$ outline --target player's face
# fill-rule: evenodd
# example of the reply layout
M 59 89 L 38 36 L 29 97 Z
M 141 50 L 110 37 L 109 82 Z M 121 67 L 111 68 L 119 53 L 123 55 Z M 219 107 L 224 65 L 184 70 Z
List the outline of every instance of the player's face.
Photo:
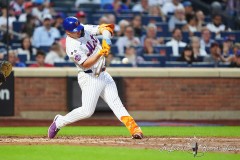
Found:
M 67 32 L 67 35 L 71 37 L 72 38 L 77 39 L 81 37 L 81 31 L 77 32 Z

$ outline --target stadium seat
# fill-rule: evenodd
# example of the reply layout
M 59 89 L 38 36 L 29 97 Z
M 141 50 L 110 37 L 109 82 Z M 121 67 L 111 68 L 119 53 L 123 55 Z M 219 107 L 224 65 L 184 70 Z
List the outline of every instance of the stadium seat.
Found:
M 175 23 L 175 28 L 183 29 L 181 28 L 186 24 L 178 23 L 176 25 Z
M 87 9 L 93 11 L 91 12 L 95 12 L 95 11 L 100 9 L 101 7 L 101 5 L 100 4 L 88 3 L 84 3 L 82 4 L 78 7 L 80 11 L 81 10 Z
M 38 49 L 44 51 L 46 53 L 50 51 L 50 47 L 52 46 L 42 46 L 38 47 Z
M 180 56 L 183 51 L 185 47 L 179 47 L 178 52 L 179 50 L 179 54 Z
M 205 17 L 204 21 L 208 23 L 209 22 L 211 22 L 211 17 L 209 16 L 205 16 Z
M 114 55 L 119 54 L 118 47 L 116 45 L 112 45 L 111 48 L 111 54 L 113 54 Z
M 25 63 L 27 60 L 27 55 L 25 54 L 18 54 L 18 57 L 20 61 L 21 62 Z
M 124 19 L 130 21 L 133 19 L 133 14 L 128 14 L 130 15 L 125 14 L 127 15 L 120 15 L 116 16 L 116 23 L 120 23 L 118 22 Z
M 11 46 L 12 49 L 16 49 L 21 47 L 21 43 L 12 43 Z
M 145 62 L 138 63 L 137 66 L 140 67 L 161 67 L 161 63 L 159 62 L 149 62 L 145 61 Z
M 164 22 L 162 23 L 156 23 L 157 27 L 157 31 L 160 32 L 168 32 L 169 31 L 168 26 L 168 24 Z
M 26 22 L 22 22 L 14 21 L 13 24 L 13 31 L 20 33 L 22 30 L 25 23 Z
M 143 57 L 145 61 L 152 62 L 160 62 L 161 66 L 164 67 L 166 59 L 166 56 L 157 54 L 144 54 Z
M 33 64 L 36 64 L 38 62 L 34 61 L 26 61 L 25 63 L 27 67 L 28 67 Z
M 220 62 L 218 65 L 218 67 L 223 68 L 229 68 L 230 64 L 229 62 Z
M 240 40 L 240 31 L 232 31 L 230 32 L 221 32 L 221 36 L 222 38 L 227 37 L 228 37 L 234 40 L 234 42 L 239 42 Z
M 56 67 L 75 67 L 75 64 L 72 62 L 55 62 L 54 65 Z
M 189 67 L 189 64 L 186 62 L 170 61 L 166 61 L 165 66 L 166 67 Z
M 181 56 L 178 56 L 170 55 L 168 60 L 171 61 L 177 61 L 177 59 Z
M 162 18 L 158 16 L 151 16 L 146 15 L 142 16 L 142 23 L 143 25 L 147 25 L 152 22 L 155 23 L 157 23 L 162 22 Z
M 154 48 L 157 50 L 160 55 L 170 56 L 172 53 L 172 47 L 170 46 L 155 46 Z
M 193 62 L 191 66 L 192 67 L 197 67 L 206 68 L 210 68 L 215 67 L 215 64 L 214 63 L 204 62 Z
M 110 67 L 133 67 L 131 63 L 126 64 L 118 63 L 112 63 L 111 62 Z
M 189 37 L 189 32 L 182 32 L 182 41 L 188 43 L 189 43 L 189 39 L 190 35 Z

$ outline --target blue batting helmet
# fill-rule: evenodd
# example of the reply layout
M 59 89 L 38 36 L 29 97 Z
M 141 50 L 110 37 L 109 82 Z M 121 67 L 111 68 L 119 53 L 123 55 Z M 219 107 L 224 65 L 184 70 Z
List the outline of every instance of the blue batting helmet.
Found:
M 75 17 L 67 17 L 63 22 L 63 27 L 66 31 L 73 32 L 77 32 L 85 28 L 80 24 L 79 20 Z

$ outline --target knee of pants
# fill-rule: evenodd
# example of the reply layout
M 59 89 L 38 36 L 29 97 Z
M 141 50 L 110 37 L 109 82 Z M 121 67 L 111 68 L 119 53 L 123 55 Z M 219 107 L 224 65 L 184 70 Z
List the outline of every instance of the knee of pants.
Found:
M 94 110 L 86 109 L 84 109 L 83 112 L 84 113 L 86 118 L 88 118 L 92 116 L 94 112 Z

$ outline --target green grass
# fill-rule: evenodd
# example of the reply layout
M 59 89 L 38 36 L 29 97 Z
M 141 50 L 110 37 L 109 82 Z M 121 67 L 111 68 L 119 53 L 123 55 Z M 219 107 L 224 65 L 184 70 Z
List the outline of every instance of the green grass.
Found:
M 52 145 L 40 145 L 36 146 L 0 146 L 0 156 L 2 160 L 25 160 L 29 159 L 34 160 L 44 160 L 42 159 L 51 160 L 76 160 L 74 159 L 82 160 L 80 159 L 87 160 L 113 160 L 111 159 L 118 160 L 162 160 L 160 159 L 167 160 L 191 160 L 196 159 L 190 154 L 185 151 L 176 151 L 172 152 L 155 150 L 143 149 L 116 148 L 110 147 L 90 147 L 74 146 Z M 203 160 L 215 160 L 213 159 L 222 160 L 240 160 L 240 154 L 234 154 L 212 153 L 206 153 L 200 158 Z
M 236 127 L 234 126 L 230 127 L 226 126 L 216 127 L 205 126 L 203 127 L 142 127 L 145 136 L 177 136 L 181 137 L 186 136 L 195 136 L 206 137 L 210 136 L 219 137 L 240 137 L 240 126 Z M 98 127 L 94 126 L 90 127 L 90 126 L 85 127 L 87 126 L 76 127 L 71 126 L 69 127 L 65 127 L 60 130 L 59 135 L 64 136 L 79 136 L 81 135 L 86 136 L 90 135 L 101 136 L 129 136 L 129 134 L 128 130 L 124 127 L 118 126 L 119 127 L 105 126 Z M 0 127 L 0 136 L 46 136 L 48 127 Z
M 153 160 L 157 160 L 161 159 L 168 160 L 173 160 L 182 159 L 187 160 L 196 159 L 190 154 L 186 151 L 176 151 L 172 152 L 156 150 L 146 149 L 121 148 L 121 147 L 87 146 L 59 145 L 2 145 L 2 147 L 0 142 L 0 159 L 7 160 L 24 160 L 28 159 L 35 160 L 40 160 L 44 159 L 49 160 L 62 160 L 75 159 L 92 160 L 96 159 L 101 160 L 113 160 L 111 159 L 120 160 L 144 160 L 148 159 Z M 194 137 L 192 136 L 205 137 L 209 136 L 220 137 L 240 137 L 240 127 L 208 127 L 142 127 L 145 136 L 166 136 L 170 137 L 183 136 L 181 137 L 187 136 Z M 80 136 L 78 135 L 89 136 L 93 135 L 96 136 L 130 136 L 126 128 L 121 126 L 115 127 L 104 126 L 98 127 L 92 127 L 88 126 L 74 127 L 70 126 L 68 127 L 64 127 L 59 133 L 60 136 Z M 0 127 L 0 136 L 47 136 L 47 131 L 48 127 Z M 216 153 L 207 153 L 200 159 L 207 160 L 211 160 L 215 159 L 220 160 L 225 160 L 227 159 L 236 160 L 240 159 L 240 154 Z

